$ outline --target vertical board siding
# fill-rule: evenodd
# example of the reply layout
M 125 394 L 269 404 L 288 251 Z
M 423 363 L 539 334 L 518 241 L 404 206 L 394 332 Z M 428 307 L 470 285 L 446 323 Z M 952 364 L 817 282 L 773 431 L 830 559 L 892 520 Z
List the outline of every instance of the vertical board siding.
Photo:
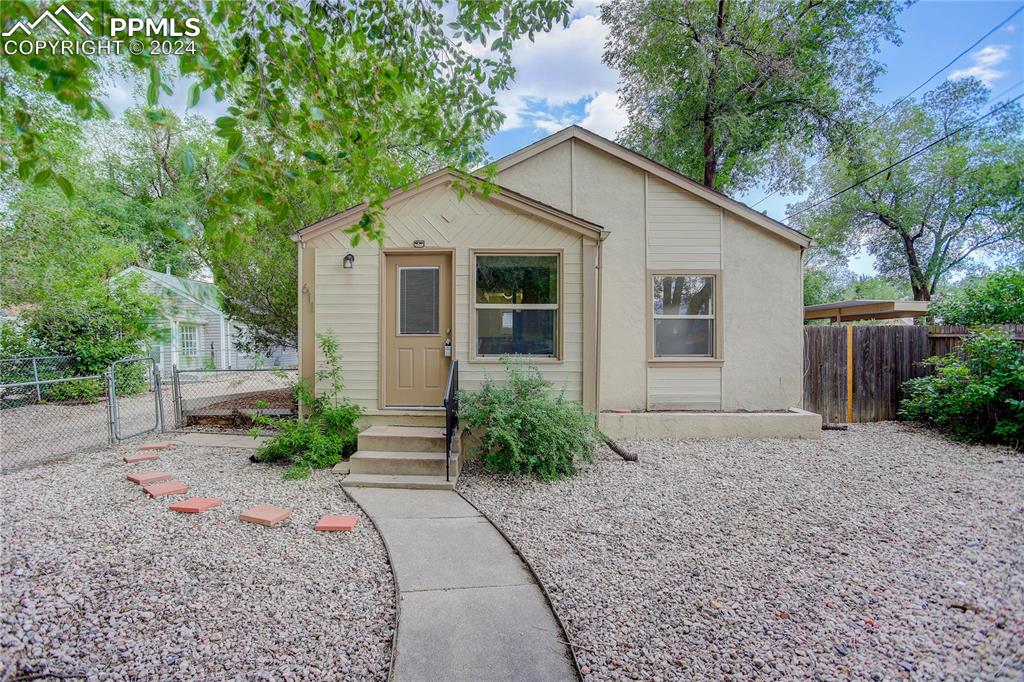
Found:
M 653 177 L 647 177 L 647 265 L 649 269 L 722 269 L 721 229 L 722 213 L 720 208 Z
M 539 370 L 572 400 L 582 400 L 583 310 L 582 237 L 574 233 L 469 194 L 462 201 L 446 186 L 427 191 L 387 210 L 384 217 L 386 248 L 412 247 L 414 240 L 424 239 L 426 248 L 455 248 L 455 264 L 453 275 L 455 290 L 453 358 L 459 360 L 460 387 L 471 390 L 478 388 L 486 376 L 501 377 L 504 370 L 498 360 L 469 362 L 469 316 L 474 313 L 469 298 L 471 283 L 469 268 L 470 251 L 491 248 L 563 249 L 563 327 L 565 336 L 562 362 L 537 362 Z M 315 332 L 332 334 L 339 341 L 346 394 L 366 409 L 378 409 L 379 330 L 379 253 L 376 246 L 364 243 L 351 248 L 347 235 L 338 230 L 313 240 L 317 258 Z M 353 269 L 342 269 L 342 260 L 348 252 L 356 257 Z
M 954 353 L 969 331 L 967 326 L 854 326 L 853 347 L 853 421 L 858 422 L 893 420 L 897 418 L 902 384 L 909 379 L 929 375 L 933 369 L 925 361 L 929 357 Z M 809 326 L 804 328 L 804 408 L 822 415 L 825 422 L 847 422 L 846 380 L 847 376 L 846 326 Z M 1024 342 L 1024 325 L 1000 325 L 1019 341 Z
M 647 371 L 648 395 L 648 409 L 656 411 L 661 410 L 721 410 L 721 369 L 717 367 L 704 368 L 678 367 L 649 367 Z

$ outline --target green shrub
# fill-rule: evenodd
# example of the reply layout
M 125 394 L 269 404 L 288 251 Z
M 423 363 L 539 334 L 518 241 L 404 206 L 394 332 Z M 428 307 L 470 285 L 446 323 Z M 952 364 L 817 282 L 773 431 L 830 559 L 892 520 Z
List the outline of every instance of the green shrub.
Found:
M 997 324 L 1015 324 L 1024 323 L 1024 267 L 1018 266 L 995 271 L 984 277 L 967 279 L 955 289 L 931 305 L 931 314 L 946 324 L 964 325 Z
M 339 352 L 336 339 L 322 333 L 317 337 L 325 360 L 323 368 L 316 372 L 317 382 L 326 387 L 318 397 L 309 382 L 301 380 L 294 387 L 296 403 L 309 410 L 304 419 L 273 418 L 258 414 L 253 420 L 257 425 L 275 428 L 279 432 L 258 450 L 255 457 L 260 462 L 280 462 L 290 464 L 284 477 L 298 479 L 308 477 L 313 470 L 332 466 L 356 451 L 358 435 L 357 421 L 363 413 L 363 409 L 342 396 L 343 385 Z M 256 428 L 254 435 L 260 433 Z
M 565 400 L 563 394 L 552 398 L 552 385 L 532 366 L 523 367 L 511 361 L 503 361 L 505 368 L 505 381 L 499 384 L 488 377 L 477 392 L 460 391 L 460 420 L 470 433 L 480 438 L 480 455 L 485 466 L 498 471 L 521 475 L 535 474 L 546 482 L 576 473 L 578 463 L 593 461 L 595 445 L 601 437 L 593 416 L 583 411 L 581 404 Z
M 29 342 L 35 355 L 69 356 L 58 366 L 46 364 L 40 378 L 59 378 L 105 374 L 112 363 L 125 358 L 144 356 L 149 342 L 160 337 L 160 333 L 151 322 L 159 317 L 158 299 L 140 288 L 141 280 L 137 275 L 87 289 L 67 291 L 66 296 L 49 298 L 24 313 L 19 321 L 21 340 L 8 333 L 4 339 L 4 349 Z M 44 393 L 47 401 L 94 401 L 106 393 L 106 383 L 103 379 L 52 384 Z M 118 364 L 115 372 L 118 394 L 133 395 L 145 390 L 147 362 Z
M 990 329 L 978 328 L 966 339 L 957 353 L 927 359 L 936 368 L 933 375 L 906 381 L 902 387 L 904 397 L 901 402 L 900 416 L 905 419 L 931 424 L 958 440 L 969 442 L 994 441 L 1020 448 L 1024 442 L 1024 349 L 1014 341 L 1008 332 L 995 328 Z

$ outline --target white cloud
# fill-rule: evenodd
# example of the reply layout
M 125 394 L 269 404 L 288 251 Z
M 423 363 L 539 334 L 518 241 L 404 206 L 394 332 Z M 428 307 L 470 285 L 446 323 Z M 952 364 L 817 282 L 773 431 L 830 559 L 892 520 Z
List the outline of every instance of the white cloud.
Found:
M 509 91 L 497 95 L 499 107 L 506 117 L 501 129 L 532 128 L 551 133 L 579 121 L 580 115 L 565 113 L 564 108 L 571 107 L 577 111 L 585 105 L 584 118 L 596 129 L 609 130 L 617 128 L 610 117 L 616 98 L 617 74 L 601 62 L 607 30 L 597 15 L 597 0 L 583 0 L 576 3 L 569 27 L 556 26 L 549 32 L 536 34 L 534 42 L 522 38 L 513 48 L 512 60 L 516 70 L 515 80 Z
M 1004 27 L 1003 31 L 1007 33 L 1014 33 L 1016 30 L 1016 25 L 1014 24 L 1010 24 L 1005 27 Z
M 628 120 L 626 112 L 620 105 L 618 97 L 614 92 L 601 92 L 588 102 L 585 109 L 586 116 L 580 124 L 585 128 L 605 137 L 614 138 L 617 134 L 626 124 Z
M 948 80 L 957 80 L 970 77 L 977 78 L 990 87 L 996 81 L 1006 74 L 1006 72 L 995 68 L 1009 57 L 1011 47 L 1007 45 L 998 45 L 989 45 L 970 55 L 973 64 L 968 67 L 952 71 L 948 76 Z

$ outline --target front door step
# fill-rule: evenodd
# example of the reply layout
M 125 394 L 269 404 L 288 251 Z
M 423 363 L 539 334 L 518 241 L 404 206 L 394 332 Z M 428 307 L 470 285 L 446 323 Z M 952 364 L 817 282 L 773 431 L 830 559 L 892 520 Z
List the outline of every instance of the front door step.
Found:
M 358 439 L 358 450 L 363 451 L 406 452 L 435 452 L 444 453 L 446 445 L 444 428 L 434 427 L 383 426 L 377 425 L 360 432 Z M 457 437 L 453 442 L 453 452 L 458 450 L 459 445 Z
M 454 490 L 458 475 L 453 474 L 450 481 L 446 481 L 444 475 L 399 475 L 377 474 L 350 474 L 343 479 L 341 486 L 347 488 L 359 488 L 364 487 L 387 488 L 423 489 L 438 490 Z
M 417 475 L 444 475 L 446 471 L 446 458 L 444 452 L 415 452 L 359 451 L 349 459 L 350 473 L 357 474 Z M 453 475 L 458 474 L 458 454 L 454 452 L 447 470 Z

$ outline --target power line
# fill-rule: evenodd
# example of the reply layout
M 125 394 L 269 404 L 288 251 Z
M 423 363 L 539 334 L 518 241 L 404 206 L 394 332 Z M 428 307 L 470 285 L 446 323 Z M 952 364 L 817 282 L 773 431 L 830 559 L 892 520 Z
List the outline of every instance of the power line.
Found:
M 858 129 L 855 134 L 861 133 L 909 98 L 968 53 L 1024 10 L 1024 3 L 1022 5 L 957 55 L 937 70 L 908 93 L 897 99 L 887 107 L 868 123 Z M 750 206 L 752 208 L 756 207 L 779 192 L 778 188 Z M 824 161 L 824 157 L 816 162 L 809 170 L 814 170 Z
M 985 114 L 933 141 L 927 145 L 913 152 L 884 168 L 868 176 L 857 181 L 851 185 L 793 213 L 788 214 L 785 218 L 787 220 L 829 201 L 863 184 L 903 163 L 912 159 L 953 136 L 989 117 L 1024 97 L 1024 92 L 1016 97 L 995 108 L 991 109 Z

